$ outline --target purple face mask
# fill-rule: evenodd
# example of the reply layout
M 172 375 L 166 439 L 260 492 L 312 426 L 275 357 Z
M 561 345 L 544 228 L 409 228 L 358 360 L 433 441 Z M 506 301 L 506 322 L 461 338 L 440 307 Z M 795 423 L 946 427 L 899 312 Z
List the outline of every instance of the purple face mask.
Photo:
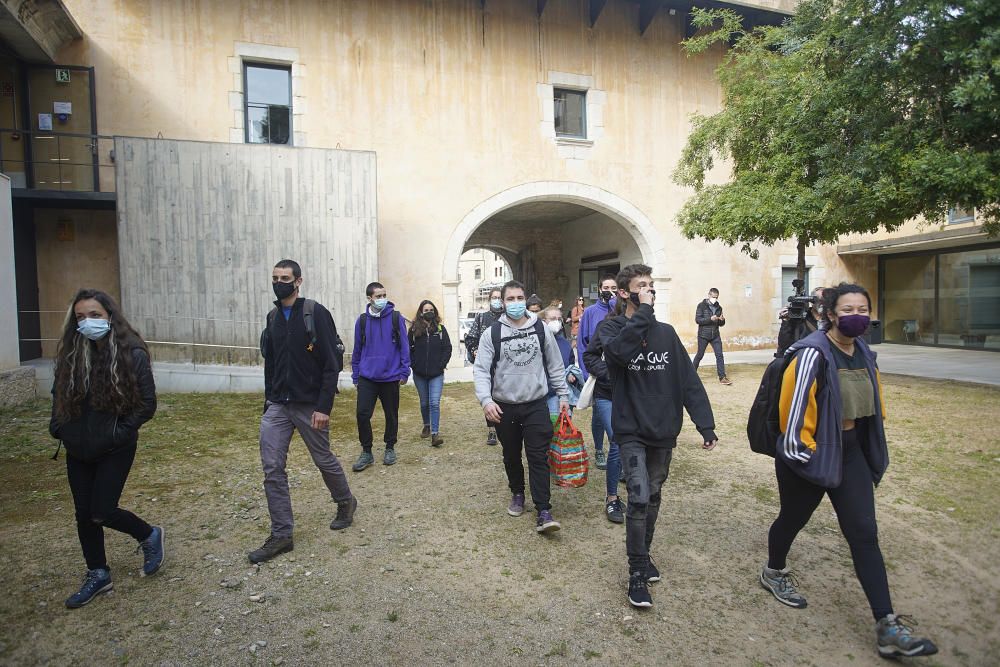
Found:
M 853 338 L 860 336 L 868 329 L 870 322 L 870 317 L 866 315 L 852 314 L 854 315 L 845 315 L 838 318 L 836 325 L 840 332 L 846 336 Z

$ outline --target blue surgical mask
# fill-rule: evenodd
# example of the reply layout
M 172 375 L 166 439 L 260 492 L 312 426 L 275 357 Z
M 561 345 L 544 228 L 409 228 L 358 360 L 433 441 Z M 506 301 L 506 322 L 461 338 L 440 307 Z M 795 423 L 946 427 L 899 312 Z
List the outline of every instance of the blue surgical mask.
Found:
M 507 303 L 505 307 L 506 313 L 510 319 L 515 320 L 521 319 L 524 315 L 526 311 L 526 301 L 516 301 L 514 302 Z
M 86 318 L 78 323 L 77 331 L 92 341 L 100 340 L 108 334 L 110 330 L 110 321 L 98 318 Z
M 380 311 L 384 309 L 388 302 L 388 298 L 377 298 L 373 300 L 373 306 L 375 310 Z
M 490 307 L 492 311 L 500 311 L 504 309 L 503 303 L 501 299 L 494 299 L 490 301 Z

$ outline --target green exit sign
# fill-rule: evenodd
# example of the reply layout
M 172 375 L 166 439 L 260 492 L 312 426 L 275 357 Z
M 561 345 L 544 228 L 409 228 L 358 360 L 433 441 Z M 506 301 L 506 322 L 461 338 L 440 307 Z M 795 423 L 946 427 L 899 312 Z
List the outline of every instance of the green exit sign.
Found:
M 56 83 L 69 83 L 71 80 L 71 73 L 69 69 L 55 69 Z

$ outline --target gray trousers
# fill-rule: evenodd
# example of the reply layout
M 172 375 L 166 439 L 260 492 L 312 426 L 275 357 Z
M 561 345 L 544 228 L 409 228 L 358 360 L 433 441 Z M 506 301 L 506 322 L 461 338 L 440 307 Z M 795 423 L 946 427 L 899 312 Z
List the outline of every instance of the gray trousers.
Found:
M 271 522 L 271 535 L 283 538 L 292 537 L 293 521 L 291 501 L 286 470 L 286 462 L 293 430 L 298 430 L 334 501 L 339 502 L 349 500 L 352 496 L 346 476 L 337 458 L 329 448 L 329 429 L 315 429 L 311 427 L 312 404 L 300 403 L 281 404 L 269 402 L 261 420 L 260 431 L 260 453 L 264 477 L 264 486 Z
M 628 499 L 626 514 L 626 548 L 630 572 L 644 572 L 649 564 L 649 554 L 661 501 L 661 487 L 668 477 L 673 448 L 647 447 L 644 443 L 632 441 L 620 443 L 620 455 L 625 474 Z

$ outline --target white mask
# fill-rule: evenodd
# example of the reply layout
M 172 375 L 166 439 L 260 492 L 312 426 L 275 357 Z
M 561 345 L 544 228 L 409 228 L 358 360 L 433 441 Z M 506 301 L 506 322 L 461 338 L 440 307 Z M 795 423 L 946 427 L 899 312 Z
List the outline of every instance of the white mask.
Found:
M 708 299 L 709 303 L 713 304 L 713 305 L 717 303 L 717 298 L 713 297 L 709 297 Z
M 562 331 L 562 323 L 558 321 L 548 321 L 547 324 L 548 327 L 553 334 L 556 334 Z

